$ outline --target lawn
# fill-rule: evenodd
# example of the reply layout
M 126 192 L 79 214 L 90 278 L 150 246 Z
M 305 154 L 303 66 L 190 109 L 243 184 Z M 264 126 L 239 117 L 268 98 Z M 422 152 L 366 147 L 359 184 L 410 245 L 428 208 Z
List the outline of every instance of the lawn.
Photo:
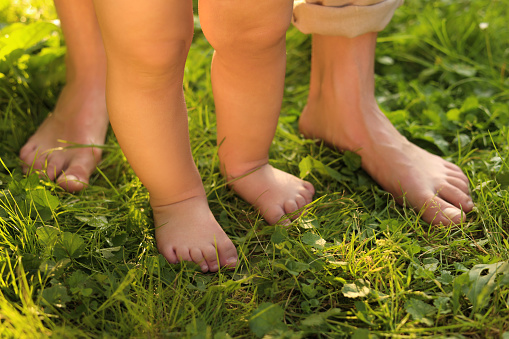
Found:
M 355 154 L 338 152 L 299 135 L 296 123 L 307 99 L 311 39 L 292 27 L 287 34 L 288 60 L 285 97 L 278 129 L 271 150 L 272 165 L 313 182 L 318 192 L 306 215 L 287 226 L 268 226 L 254 210 L 226 188 L 218 169 L 215 116 L 209 73 L 212 51 L 196 20 L 194 41 L 189 56 L 184 85 L 188 108 L 192 150 L 206 188 L 212 211 L 239 250 L 240 264 L 235 270 L 203 275 L 196 264 L 169 265 L 156 249 L 148 194 L 130 167 L 110 130 L 103 160 L 92 177 L 90 187 L 78 194 L 67 193 L 50 181 L 22 173 L 17 152 L 53 108 L 65 79 L 65 45 L 51 1 L 0 0 L 0 338 L 112 338 L 121 337 L 192 338 L 380 338 L 384 337 L 509 338 L 509 104 L 509 6 L 506 0 L 406 1 L 386 30 L 380 33 L 376 61 L 376 94 L 379 104 L 396 127 L 412 142 L 459 165 L 468 176 L 476 207 L 461 225 L 432 227 L 420 220 L 418 211 L 401 207 L 360 169 Z

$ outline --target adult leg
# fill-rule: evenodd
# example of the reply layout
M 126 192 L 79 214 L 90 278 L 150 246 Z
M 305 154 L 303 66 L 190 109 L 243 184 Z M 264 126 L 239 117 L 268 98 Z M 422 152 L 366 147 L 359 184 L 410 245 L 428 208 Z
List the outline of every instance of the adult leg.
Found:
M 249 1 L 227 0 L 200 0 L 200 17 L 203 30 L 208 40 L 215 49 L 212 65 L 212 81 L 217 117 L 219 153 L 222 170 L 234 191 L 247 201 L 255 206 L 269 223 L 273 224 L 277 222 L 286 214 L 294 212 L 312 201 L 314 189 L 311 184 L 274 168 L 268 164 L 269 147 L 273 139 L 282 102 L 286 61 L 285 36 L 292 14 L 292 0 Z
M 24 164 L 23 168 L 25 173 L 31 170 L 45 170 L 50 180 L 55 180 L 65 189 L 72 192 L 81 190 L 88 184 L 89 178 L 101 156 L 101 149 L 95 147 L 67 148 L 73 144 L 82 144 L 103 145 L 108 125 L 108 119 L 105 100 L 106 60 L 102 40 L 93 5 L 92 0 L 54 0 L 60 19 L 62 29 L 66 38 L 67 52 L 66 60 L 67 70 L 66 78 L 67 82 L 58 99 L 54 112 L 50 114 L 39 128 L 23 147 L 20 152 L 20 157 Z
M 204 189 L 190 150 L 186 108 L 182 87 L 185 60 L 191 43 L 193 30 L 192 2 L 181 0 L 124 0 L 121 4 L 113 0 L 96 0 L 95 4 L 107 54 L 108 66 L 106 96 L 111 123 L 121 147 L 134 170 L 150 193 L 158 249 L 171 264 L 181 260 L 193 261 L 200 265 L 203 271 L 217 271 L 219 266 L 235 265 L 237 258 L 236 249 L 214 218 L 208 206 Z
M 427 223 L 448 225 L 461 222 L 464 218 L 463 212 L 469 212 L 474 207 L 469 193 L 468 180 L 459 167 L 412 144 L 398 132 L 377 106 L 374 94 L 374 61 L 377 33 L 372 32 L 350 38 L 339 36 L 313 35 L 313 47 L 310 89 L 308 103 L 302 114 L 299 124 L 301 132 L 308 137 L 321 139 L 339 149 L 355 151 L 362 156 L 362 166 L 384 189 L 393 194 L 400 204 L 405 200 L 416 210 L 422 212 L 422 217 Z

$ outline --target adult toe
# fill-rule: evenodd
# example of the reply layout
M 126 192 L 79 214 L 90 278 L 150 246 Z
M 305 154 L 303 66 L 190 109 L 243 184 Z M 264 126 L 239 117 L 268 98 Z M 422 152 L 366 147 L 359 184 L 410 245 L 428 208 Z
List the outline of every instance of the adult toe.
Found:
M 446 181 L 447 183 L 459 189 L 464 193 L 468 195 L 470 194 L 469 184 L 463 180 L 454 177 L 450 177 L 446 179 Z
M 46 173 L 49 179 L 53 181 L 54 180 L 59 177 L 62 172 L 63 169 L 65 164 L 65 159 L 61 156 L 56 155 L 51 157 L 47 158 Z
M 469 194 L 460 189 L 455 186 L 451 185 L 447 185 L 438 192 L 439 196 L 449 203 L 460 209 L 463 208 L 468 213 L 473 207 L 473 203 L 471 198 Z
M 77 192 L 82 190 L 88 186 L 90 176 L 94 170 L 96 165 L 95 159 L 88 157 L 76 156 L 71 159 L 66 169 L 65 167 L 62 174 L 57 178 L 57 183 L 66 190 L 70 192 Z
M 464 214 L 460 209 L 449 203 L 439 197 L 434 197 L 427 202 L 424 206 L 424 210 L 422 213 L 422 219 L 432 225 L 441 225 L 448 226 L 452 224 L 460 224 L 465 218 Z

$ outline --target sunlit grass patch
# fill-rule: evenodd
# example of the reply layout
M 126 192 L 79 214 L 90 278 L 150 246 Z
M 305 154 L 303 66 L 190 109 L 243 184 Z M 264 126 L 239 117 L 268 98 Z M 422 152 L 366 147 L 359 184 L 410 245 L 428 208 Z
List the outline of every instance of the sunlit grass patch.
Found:
M 198 266 L 189 262 L 171 266 L 156 250 L 148 193 L 131 170 L 112 133 L 108 135 L 104 158 L 91 178 L 91 186 L 79 194 L 71 194 L 35 174 L 23 176 L 17 152 L 53 107 L 64 82 L 65 45 L 50 2 L 0 2 L 0 268 L 0 337 L 145 337 L 248 338 L 265 336 L 282 338 L 471 337 L 509 337 L 509 191 L 509 129 L 509 85 L 507 65 L 509 58 L 509 7 L 502 1 L 446 1 L 422 2 L 407 0 L 387 29 L 379 35 L 376 63 L 376 98 L 391 121 L 411 141 L 459 165 L 467 174 L 476 206 L 460 226 L 429 226 L 419 219 L 419 211 L 399 206 L 362 171 L 355 153 L 335 151 L 298 135 L 298 116 L 306 104 L 311 40 L 292 27 L 288 33 L 288 62 L 285 97 L 279 126 L 271 150 L 271 164 L 312 182 L 317 190 L 316 199 L 291 226 L 268 226 L 249 205 L 233 195 L 220 175 L 217 155 L 215 113 L 209 74 L 212 50 L 197 26 L 185 73 L 184 89 L 188 108 L 191 145 L 214 214 L 238 248 L 241 262 L 235 270 L 203 275 Z

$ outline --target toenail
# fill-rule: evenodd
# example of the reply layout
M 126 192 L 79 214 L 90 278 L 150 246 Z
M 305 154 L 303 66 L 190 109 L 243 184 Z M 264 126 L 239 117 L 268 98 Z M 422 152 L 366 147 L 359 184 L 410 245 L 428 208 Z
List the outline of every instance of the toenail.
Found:
M 79 180 L 76 176 L 72 175 L 65 175 L 64 178 L 64 180 L 61 180 L 65 182 L 66 181 L 79 181 Z
M 236 264 L 237 260 L 237 258 L 233 257 L 232 257 L 228 259 L 227 258 L 226 263 L 227 265 L 231 265 Z
M 202 272 L 204 272 L 208 271 L 208 266 L 206 265 L 202 265 L 201 268 Z
M 469 201 L 464 208 L 464 209 L 469 210 L 473 209 L 474 207 L 474 203 L 471 201 Z
M 460 215 L 461 213 L 458 209 L 450 207 L 449 208 L 445 208 L 442 212 L 444 215 L 450 219 L 452 219 Z
M 217 271 L 218 270 L 218 266 L 219 265 L 215 264 L 210 268 L 210 271 Z

